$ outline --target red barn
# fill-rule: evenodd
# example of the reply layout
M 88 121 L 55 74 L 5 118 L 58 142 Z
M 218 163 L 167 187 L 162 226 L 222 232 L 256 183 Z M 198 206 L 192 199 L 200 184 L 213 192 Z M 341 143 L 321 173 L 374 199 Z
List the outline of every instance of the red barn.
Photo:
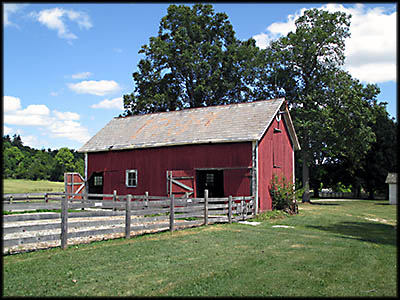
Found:
M 112 194 L 114 189 L 119 194 L 143 195 L 147 190 L 150 195 L 164 196 L 174 194 L 178 196 L 188 195 L 194 197 L 203 197 L 204 189 L 209 189 L 209 197 L 242 196 L 256 195 L 258 211 L 271 210 L 272 206 L 268 188 L 273 174 L 281 174 L 294 181 L 294 151 L 301 149 L 284 98 L 262 101 L 188 109 L 175 111 L 114 118 L 83 146 L 78 150 L 85 153 L 85 176 L 88 183 L 90 193 L 99 193 Z

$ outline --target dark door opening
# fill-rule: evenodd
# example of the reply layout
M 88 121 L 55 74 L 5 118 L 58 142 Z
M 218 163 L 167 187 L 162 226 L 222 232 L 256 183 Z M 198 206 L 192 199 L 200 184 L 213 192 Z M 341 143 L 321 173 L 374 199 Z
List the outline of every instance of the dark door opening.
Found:
M 103 172 L 93 172 L 88 181 L 89 191 L 90 194 L 102 194 L 103 192 Z M 93 198 L 93 199 L 97 199 L 98 198 Z M 100 200 L 101 198 L 101 197 L 99 198 Z
M 196 189 L 197 197 L 201 198 L 204 197 L 204 190 L 207 189 L 209 197 L 217 198 L 218 197 L 224 197 L 224 192 L 223 171 L 221 170 L 196 170 Z

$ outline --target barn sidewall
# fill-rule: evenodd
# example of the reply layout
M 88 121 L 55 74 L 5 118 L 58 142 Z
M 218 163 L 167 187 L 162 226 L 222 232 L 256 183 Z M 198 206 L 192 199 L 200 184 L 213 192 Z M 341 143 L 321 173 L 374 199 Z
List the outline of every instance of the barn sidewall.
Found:
M 177 170 L 188 170 L 222 168 L 229 168 L 224 173 L 224 190 L 225 196 L 247 196 L 251 195 L 251 180 L 249 168 L 252 168 L 252 146 L 251 142 L 238 142 L 236 143 L 202 144 L 125 150 L 112 151 L 88 153 L 87 172 L 88 179 L 93 172 L 103 172 L 104 176 L 103 189 L 103 193 L 108 194 L 112 194 L 114 189 L 119 194 L 143 195 L 147 191 L 151 195 L 162 196 L 166 196 L 167 190 L 166 186 L 167 182 L 166 171 Z M 128 169 L 134 169 L 138 171 L 137 187 L 125 187 L 125 171 Z

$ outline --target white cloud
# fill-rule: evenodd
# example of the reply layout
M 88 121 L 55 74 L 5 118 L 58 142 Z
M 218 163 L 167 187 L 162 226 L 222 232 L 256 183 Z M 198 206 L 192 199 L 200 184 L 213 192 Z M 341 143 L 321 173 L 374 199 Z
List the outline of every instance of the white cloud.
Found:
M 114 51 L 118 53 L 122 53 L 124 51 L 122 49 L 118 48 L 113 48 Z
M 48 124 L 48 116 L 50 112 L 46 105 L 29 105 L 28 107 L 22 110 L 16 110 L 4 115 L 4 122 L 8 124 L 16 125 L 33 126 L 42 126 Z
M 20 135 L 23 143 L 23 145 L 28 146 L 32 148 L 42 148 L 42 146 L 39 141 L 37 137 L 32 135 Z
M 28 105 L 27 108 L 20 112 L 18 112 L 19 114 L 24 115 L 42 115 L 46 116 L 49 115 L 50 111 L 46 105 Z
M 279 22 L 273 23 L 266 28 L 266 32 L 261 33 L 252 37 L 256 40 L 256 45 L 261 48 L 264 49 L 269 46 L 270 42 L 279 38 L 279 37 L 287 35 L 291 31 L 295 31 L 296 28 L 295 23 L 296 19 L 302 15 L 306 9 L 304 8 L 295 13 L 294 15 L 288 15 L 286 22 Z
M 90 72 L 82 72 L 80 73 L 79 73 L 71 75 L 72 78 L 75 79 L 85 79 L 91 76 L 93 74 Z
M 351 75 L 364 82 L 375 83 L 390 81 L 396 81 L 396 56 L 397 28 L 396 23 L 397 11 L 391 12 L 380 7 L 367 9 L 363 4 L 357 4 L 351 7 L 347 8 L 340 4 L 327 4 L 319 8 L 332 12 L 337 11 L 341 11 L 352 15 L 350 29 L 351 37 L 346 40 L 346 45 L 345 54 L 346 58 L 344 69 L 350 72 Z M 286 21 L 274 23 L 267 27 L 266 31 L 253 37 L 260 48 L 266 48 L 270 41 L 274 40 L 290 32 L 295 30 L 295 20 L 304 13 L 305 7 L 293 15 L 289 15 Z
M 52 122 L 49 126 L 50 136 L 57 138 L 65 138 L 82 143 L 84 143 L 90 139 L 90 135 L 87 129 L 78 122 L 70 120 L 59 120 Z
M 84 12 L 80 12 L 72 10 L 68 10 L 60 8 L 54 8 L 52 9 L 46 9 L 39 12 L 40 13 L 32 12 L 31 14 L 36 20 L 47 27 L 52 30 L 56 30 L 59 37 L 70 40 L 75 39 L 78 37 L 70 31 L 66 24 L 67 20 L 77 23 L 80 28 L 89 29 L 93 26 L 88 15 Z
M 90 137 L 90 135 L 87 128 L 81 125 L 81 123 L 77 122 L 80 118 L 79 113 L 69 112 L 60 112 L 55 110 L 51 111 L 49 109 L 46 105 L 29 105 L 24 109 L 21 108 L 21 102 L 19 98 L 10 96 L 5 96 L 3 97 L 5 104 L 8 103 L 8 110 L 5 109 L 4 118 L 4 124 L 10 125 L 38 127 L 39 130 L 43 132 L 44 135 L 54 138 L 64 138 L 82 143 L 86 142 Z M 24 136 L 23 141 L 29 144 L 36 146 L 39 142 L 37 138 L 33 136 Z M 13 132 L 13 130 L 4 125 L 4 132 Z
M 3 6 L 3 25 L 4 27 L 11 26 L 17 26 L 16 24 L 10 21 L 10 17 L 11 15 L 16 13 L 28 4 L 18 4 L 4 3 Z
M 110 100 L 106 99 L 96 104 L 94 104 L 90 107 L 97 109 L 97 108 L 110 109 L 118 109 L 122 110 L 123 108 L 123 99 L 122 97 L 118 97 Z
M 8 124 L 17 125 L 42 125 L 46 124 L 46 116 L 48 116 L 50 112 L 46 105 L 28 105 L 25 109 L 21 109 L 21 101 L 19 98 L 11 96 L 3 96 L 4 108 L 4 122 Z
M 80 115 L 76 113 L 72 112 L 59 112 L 55 110 L 53 112 L 56 118 L 60 119 L 61 120 L 78 120 L 80 119 Z
M 21 107 L 21 102 L 19 98 L 10 96 L 3 96 L 4 112 L 15 111 L 20 109 Z
M 78 83 L 74 84 L 70 83 L 69 85 L 68 83 L 69 88 L 77 93 L 84 94 L 91 94 L 101 96 L 103 96 L 107 94 L 111 94 L 120 90 L 120 87 L 117 82 L 116 82 L 112 80 L 102 80 L 98 81 L 82 81 Z
M 259 48 L 264 49 L 268 47 L 270 43 L 273 39 L 268 34 L 264 33 L 260 33 L 252 37 L 256 42 L 256 44 Z
M 3 135 L 11 135 L 9 134 L 13 133 L 13 129 L 8 127 L 3 124 Z

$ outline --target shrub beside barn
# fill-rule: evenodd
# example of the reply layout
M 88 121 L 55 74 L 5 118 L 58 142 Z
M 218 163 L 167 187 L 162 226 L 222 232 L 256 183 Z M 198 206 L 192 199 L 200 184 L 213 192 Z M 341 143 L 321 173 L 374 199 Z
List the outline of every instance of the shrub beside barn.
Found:
M 204 190 L 208 189 L 210 197 L 243 196 L 255 195 L 258 211 L 271 210 L 272 204 L 268 190 L 273 174 L 283 175 L 294 182 L 294 151 L 300 148 L 286 102 L 283 98 L 262 101 L 188 109 L 183 110 L 114 118 L 84 145 L 78 151 L 85 153 L 85 178 L 89 187 L 89 193 L 101 193 L 112 194 L 115 189 L 120 194 L 144 195 L 147 191 L 150 195 L 165 196 L 176 196 L 203 197 Z

